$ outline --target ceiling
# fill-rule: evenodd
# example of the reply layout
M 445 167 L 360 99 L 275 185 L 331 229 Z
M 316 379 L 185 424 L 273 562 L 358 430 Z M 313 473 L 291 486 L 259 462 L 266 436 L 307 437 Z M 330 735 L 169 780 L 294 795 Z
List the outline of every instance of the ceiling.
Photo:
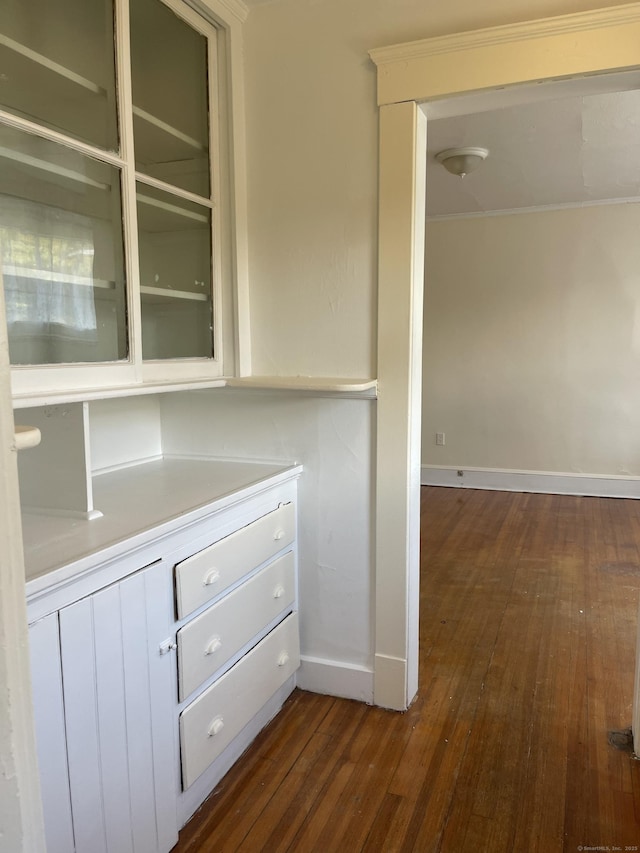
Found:
M 427 211 L 428 216 L 454 215 L 554 205 L 585 204 L 617 199 L 640 198 L 640 90 L 543 100 L 455 117 L 428 120 Z M 434 158 L 439 151 L 453 146 L 478 146 L 490 149 L 489 157 L 476 171 L 462 179 L 449 173 Z

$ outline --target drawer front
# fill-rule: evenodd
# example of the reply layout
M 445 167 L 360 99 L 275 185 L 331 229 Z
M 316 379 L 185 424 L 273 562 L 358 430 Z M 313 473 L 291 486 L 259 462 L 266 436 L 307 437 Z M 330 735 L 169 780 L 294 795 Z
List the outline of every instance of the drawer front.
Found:
M 183 700 L 218 669 L 286 608 L 291 606 L 295 599 L 295 555 L 290 551 L 263 569 L 243 584 L 178 631 L 179 699 Z
M 176 567 L 176 592 L 178 617 L 182 618 L 216 596 L 247 573 L 292 543 L 295 537 L 295 511 L 293 503 L 287 503 L 180 563 Z
M 251 651 L 183 711 L 180 717 L 180 733 L 183 788 L 188 788 L 220 754 L 285 681 L 295 672 L 299 664 L 299 644 L 297 614 L 292 614 L 268 635 Z

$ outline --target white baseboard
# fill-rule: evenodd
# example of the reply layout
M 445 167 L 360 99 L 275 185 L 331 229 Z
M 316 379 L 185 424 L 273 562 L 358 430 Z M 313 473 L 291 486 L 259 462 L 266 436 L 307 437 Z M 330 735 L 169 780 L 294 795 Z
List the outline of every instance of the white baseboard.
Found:
M 640 478 L 625 476 L 610 476 L 587 474 L 526 471 L 498 469 L 470 468 L 460 469 L 450 466 L 421 465 L 421 484 L 440 486 L 506 491 L 605 497 L 614 497 L 640 499 Z
M 373 674 L 372 670 L 359 666 L 337 661 L 306 656 L 301 656 L 301 664 L 296 677 L 297 686 L 302 690 L 361 701 L 369 704 L 373 704 Z

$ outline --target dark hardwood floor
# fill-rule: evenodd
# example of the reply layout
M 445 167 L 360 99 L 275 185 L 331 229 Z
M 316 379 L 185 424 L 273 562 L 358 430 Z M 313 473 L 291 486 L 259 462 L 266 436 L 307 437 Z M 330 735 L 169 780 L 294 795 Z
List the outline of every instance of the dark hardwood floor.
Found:
M 631 726 L 640 558 L 640 502 L 423 487 L 420 688 L 416 702 L 403 714 L 297 691 L 182 832 L 175 853 L 228 851 L 379 852 L 511 853 L 525 851 L 640 850 L 640 761 L 608 744 L 608 732 Z

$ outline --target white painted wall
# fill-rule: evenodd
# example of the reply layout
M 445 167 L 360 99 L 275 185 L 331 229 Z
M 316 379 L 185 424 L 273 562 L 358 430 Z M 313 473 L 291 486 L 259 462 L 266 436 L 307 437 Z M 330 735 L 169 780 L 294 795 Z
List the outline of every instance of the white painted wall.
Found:
M 245 54 L 248 144 L 248 185 L 250 289 L 254 372 L 349 376 L 375 376 L 378 112 L 376 107 L 375 68 L 366 55 L 369 49 L 415 39 L 617 4 L 595 0 L 493 0 L 482 3 L 464 0 L 452 4 L 428 0 L 280 0 L 253 8 L 245 28 Z
M 640 475 L 640 402 L 637 394 L 640 360 L 640 203 L 428 222 L 423 363 L 423 464 L 609 475 Z M 446 446 L 435 446 L 435 432 L 445 432 Z
M 158 458 L 162 455 L 160 404 L 158 397 L 154 395 L 108 399 L 100 401 L 94 401 L 89 404 L 89 421 L 92 471 L 97 472 L 117 467 Z
M 375 402 L 363 400 L 322 399 L 284 394 L 227 390 L 165 395 L 161 397 L 163 452 L 173 453 L 303 462 L 305 470 L 300 482 L 300 618 L 302 655 L 320 660 L 330 667 L 356 667 L 372 672 L 372 530 L 371 526 L 372 478 L 371 466 Z M 353 678 L 352 697 L 367 698 L 360 695 L 362 679 Z

